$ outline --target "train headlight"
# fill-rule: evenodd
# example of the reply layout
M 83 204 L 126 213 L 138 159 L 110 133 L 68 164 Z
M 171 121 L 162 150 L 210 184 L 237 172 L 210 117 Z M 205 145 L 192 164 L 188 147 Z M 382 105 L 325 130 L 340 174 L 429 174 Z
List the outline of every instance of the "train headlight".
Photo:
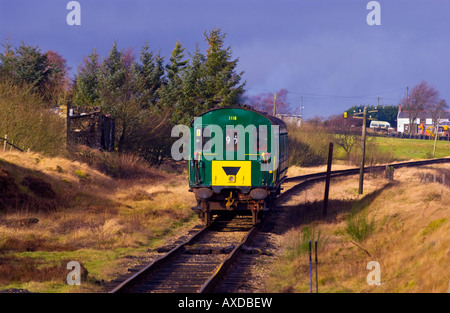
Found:
M 236 182 L 235 181 L 235 176 L 231 175 L 227 177 L 229 178 L 228 179 L 230 183 Z

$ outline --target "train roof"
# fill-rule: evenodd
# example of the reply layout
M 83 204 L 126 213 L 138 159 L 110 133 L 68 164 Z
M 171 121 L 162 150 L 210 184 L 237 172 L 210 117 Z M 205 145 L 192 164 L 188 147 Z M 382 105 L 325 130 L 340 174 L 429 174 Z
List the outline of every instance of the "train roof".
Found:
M 278 125 L 282 128 L 288 129 L 284 121 L 272 115 L 267 114 L 267 113 L 256 110 L 248 106 L 237 106 L 235 107 L 225 107 L 215 108 L 208 110 L 197 116 L 193 119 L 195 120 L 195 118 L 199 117 L 211 112 L 226 109 L 239 109 L 251 112 L 253 112 L 262 116 L 266 118 L 270 121 L 272 125 Z M 194 121 L 190 122 L 191 127 L 192 125 Z

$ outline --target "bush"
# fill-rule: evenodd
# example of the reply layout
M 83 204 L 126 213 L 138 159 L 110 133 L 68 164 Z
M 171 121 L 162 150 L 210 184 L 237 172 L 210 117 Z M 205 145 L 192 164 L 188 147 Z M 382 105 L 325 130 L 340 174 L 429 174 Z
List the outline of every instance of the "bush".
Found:
M 30 86 L 25 85 L 21 87 L 15 85 L 9 82 L 0 82 L 0 138 L 7 134 L 8 136 L 8 141 L 24 150 L 30 149 L 30 150 L 50 155 L 59 155 L 65 148 L 65 120 L 59 116 L 52 113 L 44 104 L 42 98 L 35 94 Z
M 289 135 L 289 143 L 288 147 L 289 151 L 289 165 L 306 166 L 316 166 L 326 164 L 328 159 L 329 143 L 333 140 L 330 134 L 322 127 L 305 123 L 304 125 L 300 127 L 289 125 L 288 129 Z

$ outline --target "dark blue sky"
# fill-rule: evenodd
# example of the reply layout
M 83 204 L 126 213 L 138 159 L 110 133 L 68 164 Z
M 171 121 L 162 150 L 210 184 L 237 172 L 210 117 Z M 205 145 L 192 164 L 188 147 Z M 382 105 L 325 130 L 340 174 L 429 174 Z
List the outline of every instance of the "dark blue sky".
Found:
M 226 45 L 231 46 L 234 58 L 239 58 L 239 71 L 243 71 L 248 95 L 288 89 L 290 104 L 298 106 L 303 95 L 305 119 L 319 115 L 323 117 L 342 112 L 352 105 L 375 104 L 379 95 L 381 104 L 396 105 L 406 92 L 407 85 L 410 89 L 424 79 L 435 86 L 446 100 L 450 103 L 450 0 L 381 0 L 381 26 L 369 26 L 366 22 L 368 0 L 220 0 L 167 0 L 163 1 L 79 0 L 81 7 L 81 26 L 69 26 L 66 21 L 68 0 L 0 0 L 0 40 L 3 44 L 8 36 L 15 47 L 23 40 L 28 44 L 38 45 L 44 51 L 53 50 L 61 54 L 75 71 L 83 58 L 95 48 L 102 56 L 106 56 L 115 40 L 121 49 L 133 48 L 137 57 L 144 43 L 148 42 L 152 50 L 161 50 L 162 55 L 168 57 L 178 39 L 188 52 L 194 52 L 196 44 L 205 52 L 204 32 L 217 26 L 226 33 Z

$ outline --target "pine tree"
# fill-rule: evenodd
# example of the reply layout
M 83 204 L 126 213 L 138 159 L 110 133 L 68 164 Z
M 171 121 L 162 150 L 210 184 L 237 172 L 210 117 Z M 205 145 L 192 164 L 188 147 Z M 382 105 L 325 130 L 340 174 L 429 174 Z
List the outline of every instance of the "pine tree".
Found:
M 115 116 L 118 115 L 116 101 L 120 98 L 124 96 L 124 92 L 126 76 L 126 68 L 124 67 L 123 54 L 118 49 L 117 42 L 114 42 L 113 46 L 109 53 L 108 57 L 104 59 L 100 67 L 99 76 L 99 88 L 101 99 L 103 109 L 104 108 L 111 114 Z
M 100 66 L 99 75 L 99 93 L 101 106 L 104 113 L 110 114 L 116 121 L 116 134 L 118 137 L 118 150 L 122 152 L 133 146 L 135 131 L 139 126 L 144 116 L 142 112 L 138 98 L 135 93 L 134 68 L 134 61 L 129 53 L 124 59 L 124 53 L 120 52 L 117 47 L 117 43 L 115 42 L 107 58 L 105 58 Z
M 42 87 L 51 73 L 51 69 L 47 65 L 47 59 L 45 55 L 41 53 L 40 49 L 37 47 L 27 46 L 23 41 L 22 44 L 16 49 L 14 66 L 12 74 L 16 83 L 20 84 L 24 83 L 32 85 L 37 92 L 40 92 Z
M 202 54 L 197 46 L 195 53 L 191 57 L 191 63 L 186 68 L 182 76 L 182 92 L 179 104 L 175 109 L 175 114 L 178 118 L 177 122 L 181 124 L 189 125 L 195 117 L 208 109 L 205 100 L 206 96 L 204 93 L 205 89 L 204 82 L 204 64 L 207 58 Z
M 147 42 L 141 50 L 140 63 L 135 63 L 133 71 L 134 71 L 136 83 L 135 86 L 135 90 L 139 98 L 142 108 L 148 108 L 152 109 L 155 108 L 159 99 L 159 92 L 161 87 L 164 83 L 164 74 L 163 59 L 159 54 L 155 56 L 153 52 L 149 51 L 149 47 Z
M 244 72 L 236 73 L 236 70 L 238 59 L 232 60 L 231 47 L 224 48 L 224 42 L 225 34 L 222 34 L 221 29 L 214 29 L 208 33 L 205 32 L 205 39 L 208 43 L 209 47 L 207 51 L 204 67 L 206 95 L 205 102 L 209 108 L 217 107 L 227 107 L 237 105 L 239 97 L 244 93 L 245 82 L 240 85 L 241 76 Z
M 166 68 L 169 82 L 178 80 L 179 79 L 179 75 L 186 67 L 189 62 L 189 60 L 183 60 L 184 56 L 185 57 L 184 53 L 183 53 L 185 49 L 184 49 L 179 41 L 177 41 L 171 55 L 170 59 L 170 63 L 166 65 Z
M 79 66 L 77 75 L 76 75 L 74 83 L 74 105 L 81 107 L 92 106 L 96 106 L 100 105 L 99 86 L 99 56 L 94 48 L 92 53 L 85 58 L 84 57 L 83 65 Z
M 183 81 L 182 77 L 189 61 L 190 60 L 184 60 L 184 55 L 183 53 L 185 49 L 182 46 L 178 40 L 172 52 L 170 59 L 170 63 L 166 65 L 167 77 L 167 82 L 162 86 L 160 94 L 161 95 L 160 104 L 161 109 L 166 111 L 177 112 L 177 109 L 180 105 L 181 99 L 183 92 Z M 174 124 L 177 124 L 181 116 L 177 114 L 172 114 L 171 122 Z
M 6 42 L 6 44 L 2 44 L 2 45 L 5 49 L 5 53 L 0 53 L 0 79 L 4 81 L 5 80 L 10 80 L 14 77 L 12 77 L 13 71 L 15 65 L 16 59 L 13 48 L 11 49 L 12 47 L 9 42 L 9 37 Z

